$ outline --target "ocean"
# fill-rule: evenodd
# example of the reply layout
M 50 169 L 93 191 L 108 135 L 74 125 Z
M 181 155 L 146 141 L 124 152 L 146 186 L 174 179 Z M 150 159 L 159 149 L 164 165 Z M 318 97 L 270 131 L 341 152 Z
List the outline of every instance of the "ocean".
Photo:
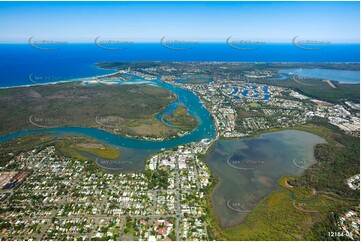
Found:
M 167 61 L 242 62 L 360 62 L 360 46 L 357 44 L 332 44 L 323 49 L 312 51 L 298 48 L 291 44 L 264 44 L 257 49 L 245 50 L 236 49 L 232 48 L 225 43 L 203 43 L 194 45 L 192 49 L 182 50 L 169 49 L 163 46 L 159 43 L 142 43 L 130 44 L 127 49 L 117 50 L 109 50 L 101 48 L 94 44 L 89 43 L 85 44 L 64 44 L 60 49 L 48 51 L 37 49 L 28 44 L 0 44 L 0 87 L 7 87 L 33 84 L 32 80 L 36 77 L 36 82 L 41 83 L 88 77 L 110 73 L 113 72 L 96 68 L 95 63 L 100 62 L 123 61 L 135 62 L 138 61 Z

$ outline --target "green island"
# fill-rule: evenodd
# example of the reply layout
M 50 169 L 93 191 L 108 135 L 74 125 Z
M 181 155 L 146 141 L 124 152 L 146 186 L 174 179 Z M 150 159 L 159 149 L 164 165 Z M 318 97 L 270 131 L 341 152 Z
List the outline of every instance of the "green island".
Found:
M 164 120 L 165 120 L 173 126 L 183 131 L 191 131 L 196 128 L 198 123 L 196 119 L 188 113 L 187 108 L 183 106 L 179 106 L 172 114 L 171 116 L 167 115 L 166 114 L 162 116 Z

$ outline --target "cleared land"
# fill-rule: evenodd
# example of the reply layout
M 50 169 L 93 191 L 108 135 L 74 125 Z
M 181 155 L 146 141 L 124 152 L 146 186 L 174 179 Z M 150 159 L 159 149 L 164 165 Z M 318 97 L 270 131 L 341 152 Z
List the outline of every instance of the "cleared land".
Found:
M 52 85 L 14 88 L 0 90 L 0 136 L 15 132 L 26 130 L 56 127 L 92 127 L 107 130 L 108 132 L 140 138 L 168 138 L 177 134 L 177 130 L 169 127 L 155 118 L 155 115 L 165 109 L 170 103 L 176 99 L 176 95 L 168 90 L 159 87 L 131 85 L 129 86 L 86 86 L 76 82 L 72 83 L 61 83 Z
M 102 158 L 109 159 L 114 159 L 118 158 L 121 154 L 118 150 L 108 145 L 103 144 L 96 140 L 89 137 L 83 136 L 63 136 L 58 139 L 56 143 L 56 147 L 61 154 L 67 157 L 75 158 L 81 160 L 90 160 L 79 152 L 86 152 Z

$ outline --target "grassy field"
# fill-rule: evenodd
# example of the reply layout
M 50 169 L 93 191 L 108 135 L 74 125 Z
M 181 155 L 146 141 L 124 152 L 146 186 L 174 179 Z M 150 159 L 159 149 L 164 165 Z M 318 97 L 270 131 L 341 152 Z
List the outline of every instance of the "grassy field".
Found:
M 84 136 L 62 136 L 58 138 L 48 135 L 51 133 L 36 133 L 15 138 L 6 142 L 0 143 L 0 167 L 6 164 L 10 160 L 20 153 L 36 149 L 38 152 L 48 146 L 55 146 L 60 155 L 80 160 L 89 160 L 91 159 L 82 154 L 82 151 L 104 159 L 117 159 L 121 154 L 118 150 L 108 145 L 102 143 L 92 138 Z M 90 169 L 95 169 L 98 167 L 94 164 Z M 15 167 L 7 167 L 10 169 Z
M 196 119 L 189 114 L 186 107 L 182 106 L 179 106 L 173 113 L 171 116 L 167 115 L 163 115 L 163 118 L 173 126 L 183 131 L 190 131 L 196 128 L 198 123 Z
M 256 108 L 262 106 L 260 104 L 254 102 L 247 104 L 252 108 Z
M 118 150 L 110 146 L 103 144 L 96 140 L 89 137 L 83 136 L 63 136 L 58 139 L 56 143 L 56 147 L 61 154 L 65 156 L 75 158 L 81 160 L 90 160 L 79 152 L 80 151 L 86 152 L 99 157 L 106 159 L 114 159 L 118 158 L 121 154 Z
M 170 103 L 176 99 L 175 94 L 163 88 L 150 86 L 127 85 L 117 86 L 86 86 L 76 82 L 72 83 L 60 83 L 52 85 L 13 88 L 0 90 L 0 136 L 18 131 L 54 127 L 93 127 L 106 130 L 109 132 L 122 135 L 156 137 L 166 138 L 176 134 L 176 130 L 169 127 L 155 118 L 155 115 L 165 109 Z

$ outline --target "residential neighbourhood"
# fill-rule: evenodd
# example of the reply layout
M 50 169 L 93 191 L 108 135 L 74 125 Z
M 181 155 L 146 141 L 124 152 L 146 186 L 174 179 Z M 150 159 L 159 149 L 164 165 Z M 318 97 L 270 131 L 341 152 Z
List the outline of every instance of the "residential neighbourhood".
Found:
M 341 105 L 310 98 L 289 88 L 280 87 L 254 83 L 247 80 L 242 81 L 229 79 L 212 81 L 203 83 L 191 84 L 177 81 L 175 76 L 162 77 L 167 82 L 195 92 L 212 115 L 220 137 L 231 138 L 235 138 L 253 135 L 259 131 L 275 128 L 282 128 L 302 125 L 316 118 L 322 119 L 338 127 L 346 133 L 355 136 L 359 137 L 360 133 L 359 129 L 360 119 L 358 104 L 348 101 Z
M 342 233 L 342 236 L 348 237 L 353 240 L 359 241 L 360 239 L 360 213 L 352 210 L 350 210 L 339 218 L 339 225 L 342 230 L 341 235 Z
M 210 172 L 208 166 L 196 154 L 206 151 L 211 144 L 210 140 L 202 140 L 201 142 L 188 145 L 179 146 L 175 149 L 162 152 L 148 159 L 143 173 L 120 173 L 112 174 L 103 172 L 98 169 L 92 169 L 92 161 L 85 162 L 59 156 L 54 146 L 50 146 L 40 151 L 35 149 L 18 155 L 0 170 L 0 180 L 2 187 L 0 200 L 2 207 L 0 215 L 0 222 L 2 226 L 1 237 L 7 240 L 148 240 L 207 240 L 207 216 L 204 202 L 205 190 L 210 184 Z M 11 167 L 17 167 L 15 172 Z M 158 171 L 162 171 L 161 178 Z

